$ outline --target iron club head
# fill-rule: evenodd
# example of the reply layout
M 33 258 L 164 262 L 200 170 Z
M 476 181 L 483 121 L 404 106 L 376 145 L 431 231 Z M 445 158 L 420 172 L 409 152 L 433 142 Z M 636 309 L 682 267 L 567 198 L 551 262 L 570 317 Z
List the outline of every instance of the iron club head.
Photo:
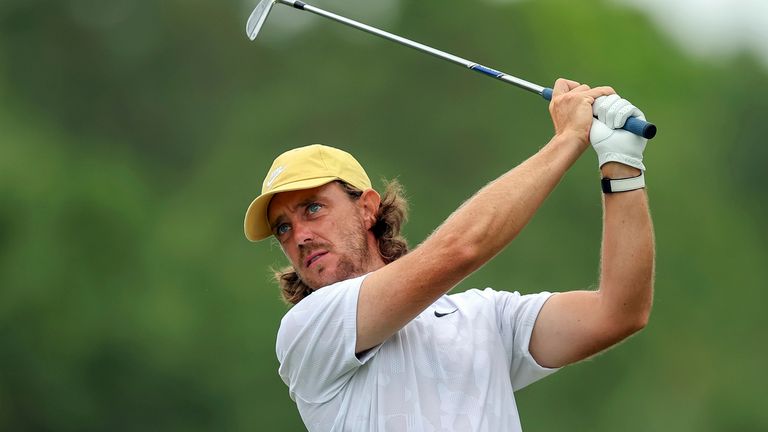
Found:
M 249 17 L 246 24 L 246 33 L 250 40 L 255 40 L 268 15 L 276 1 L 277 0 L 261 0 Z

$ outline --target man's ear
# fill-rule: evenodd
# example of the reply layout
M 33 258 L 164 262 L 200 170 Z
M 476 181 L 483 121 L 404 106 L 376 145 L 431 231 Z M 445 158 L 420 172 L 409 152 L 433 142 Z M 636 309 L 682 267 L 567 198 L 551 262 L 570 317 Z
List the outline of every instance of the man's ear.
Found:
M 365 222 L 366 229 L 371 229 L 375 223 L 380 205 L 381 199 L 379 193 L 372 189 L 369 189 L 364 191 L 359 200 L 362 207 L 363 214 L 363 218 Z

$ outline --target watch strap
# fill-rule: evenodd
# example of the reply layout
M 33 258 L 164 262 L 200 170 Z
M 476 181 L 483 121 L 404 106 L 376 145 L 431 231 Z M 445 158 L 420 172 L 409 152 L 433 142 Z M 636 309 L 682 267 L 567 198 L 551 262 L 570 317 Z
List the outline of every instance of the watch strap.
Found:
M 644 188 L 645 186 L 644 172 L 641 171 L 640 175 L 634 177 L 618 179 L 612 179 L 605 177 L 601 179 L 602 192 L 606 193 L 612 193 L 629 191 Z

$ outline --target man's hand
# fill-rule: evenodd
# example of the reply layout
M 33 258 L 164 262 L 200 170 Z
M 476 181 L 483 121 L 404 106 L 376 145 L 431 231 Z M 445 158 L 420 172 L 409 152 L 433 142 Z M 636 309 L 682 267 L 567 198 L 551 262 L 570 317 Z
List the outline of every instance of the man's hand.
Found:
M 575 138 L 581 145 L 582 152 L 588 147 L 593 116 L 593 104 L 596 98 L 616 94 L 610 86 L 598 87 L 591 89 L 588 85 L 561 78 L 556 81 L 553 87 L 553 93 L 549 108 L 555 130 L 556 136 Z
M 616 162 L 642 170 L 646 170 L 642 162 L 644 149 L 648 140 L 625 130 L 620 129 L 629 117 L 634 116 L 645 120 L 644 114 L 627 100 L 621 98 L 615 94 L 603 96 L 596 99 L 593 106 L 593 112 L 599 119 L 593 119 L 589 136 L 593 147 L 598 155 L 599 168 L 609 162 Z

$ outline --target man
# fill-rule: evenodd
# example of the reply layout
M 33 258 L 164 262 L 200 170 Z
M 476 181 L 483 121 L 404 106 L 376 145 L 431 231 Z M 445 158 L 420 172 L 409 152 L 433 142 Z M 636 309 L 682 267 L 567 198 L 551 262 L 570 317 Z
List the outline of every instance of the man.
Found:
M 651 309 L 654 262 L 653 234 L 644 187 L 642 156 L 646 141 L 619 128 L 629 116 L 643 114 L 608 87 L 591 87 L 561 78 L 554 85 L 550 111 L 556 135 L 533 156 L 480 190 L 459 208 L 420 245 L 408 254 L 398 231 L 405 211 L 395 189 L 382 198 L 372 188 L 365 172 L 349 153 L 319 145 L 292 150 L 277 158 L 264 181 L 262 193 L 249 207 L 245 221 L 246 238 L 255 241 L 274 235 L 294 269 L 279 274 L 285 297 L 296 304 L 283 318 L 277 338 L 278 370 L 310 431 L 508 431 L 521 429 L 513 392 L 565 366 L 600 352 L 644 327 Z M 526 224 L 576 159 L 590 146 L 596 149 L 604 186 L 604 222 L 599 290 L 527 295 L 489 289 L 444 295 L 506 246 Z

